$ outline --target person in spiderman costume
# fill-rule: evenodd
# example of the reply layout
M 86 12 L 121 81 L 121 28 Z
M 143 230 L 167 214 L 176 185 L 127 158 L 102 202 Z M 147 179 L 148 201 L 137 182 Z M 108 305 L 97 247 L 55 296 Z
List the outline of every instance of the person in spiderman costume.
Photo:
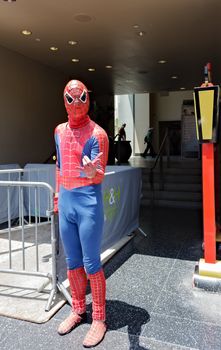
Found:
M 104 337 L 106 331 L 105 314 L 106 282 L 100 259 L 100 251 L 104 219 L 101 185 L 104 176 L 108 155 L 109 142 L 106 132 L 91 119 L 88 114 L 89 106 L 89 95 L 86 86 L 78 80 L 71 80 L 64 89 L 64 102 L 68 116 L 68 121 L 57 126 L 55 130 L 55 140 L 57 157 L 56 168 L 56 192 L 54 200 L 55 212 L 58 211 L 60 236 L 62 241 L 66 258 L 68 279 L 72 296 L 72 313 L 59 325 L 58 334 L 63 335 L 68 333 L 77 326 L 86 320 L 86 287 L 89 279 L 92 295 L 92 324 L 83 342 L 83 347 L 93 347 L 100 343 Z

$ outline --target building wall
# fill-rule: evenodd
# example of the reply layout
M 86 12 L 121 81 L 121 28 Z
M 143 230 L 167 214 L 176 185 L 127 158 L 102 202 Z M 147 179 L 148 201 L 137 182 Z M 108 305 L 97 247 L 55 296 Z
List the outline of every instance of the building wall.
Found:
M 144 137 L 149 127 L 149 112 L 150 108 L 149 101 L 149 96 L 148 92 L 143 94 L 125 95 L 115 95 L 115 136 L 123 123 L 126 123 L 126 138 L 131 141 L 132 153 L 134 155 L 142 153 L 144 150 Z
M 54 129 L 57 124 L 66 120 L 66 113 L 63 104 L 63 88 L 68 79 L 65 75 L 35 61 L 1 47 L 0 48 L 0 63 L 1 67 L 0 92 L 0 163 L 18 163 L 22 166 L 29 162 L 44 162 L 54 150 L 54 139 L 53 135 Z
M 139 154 L 143 152 L 144 148 L 143 139 L 149 127 L 154 127 L 153 145 L 156 152 L 159 148 L 159 122 L 164 121 L 177 121 L 181 120 L 181 113 L 183 101 L 193 99 L 193 91 L 188 91 L 181 91 L 165 93 L 165 94 L 160 93 L 125 95 L 119 95 L 115 96 L 115 135 L 119 128 L 123 123 L 127 123 L 126 130 L 127 139 L 132 141 L 131 143 L 133 154 Z
M 114 137 L 114 96 L 109 95 L 95 96 L 90 95 L 90 105 L 91 107 L 89 113 L 91 119 L 93 120 L 103 128 L 106 132 L 108 136 Z
M 122 124 L 126 123 L 126 127 L 125 129 L 126 135 L 126 139 L 131 141 L 131 145 L 133 150 L 133 142 L 134 122 L 134 102 L 133 95 L 131 94 L 129 95 L 116 95 L 115 98 L 115 136 L 118 132 L 118 131 Z
M 29 162 L 43 163 L 54 151 L 54 140 L 53 133 L 56 125 L 67 120 L 66 113 L 63 102 L 63 88 L 68 80 L 66 75 L 21 55 L 0 46 L 0 65 L 5 68 L 1 70 L 0 91 L 0 164 L 13 163 L 18 163 L 22 166 Z M 154 144 L 157 151 L 158 147 L 158 127 L 159 121 L 172 120 L 181 120 L 181 107 L 184 99 L 192 99 L 192 91 L 185 91 L 183 92 L 171 92 L 165 96 L 161 94 L 149 94 L 139 94 L 126 96 L 124 95 L 120 96 L 121 103 L 114 106 L 113 97 L 109 96 L 100 97 L 95 98 L 98 108 L 91 117 L 106 130 L 109 135 L 113 136 L 116 130 L 114 132 L 114 107 L 118 114 L 118 126 L 125 122 L 127 125 L 126 129 L 127 139 L 131 141 L 133 153 L 139 153 L 143 151 L 143 138 L 149 125 L 155 127 Z
M 154 134 L 153 141 L 154 147 L 157 151 L 159 148 L 159 121 L 174 121 L 181 120 L 181 111 L 183 100 L 189 100 L 193 99 L 193 91 L 189 90 L 185 91 L 170 92 L 167 94 L 162 94 L 158 93 L 154 94 L 151 94 L 150 103 L 151 108 L 150 111 L 151 115 L 150 116 L 151 126 L 154 127 Z
M 144 93 L 142 94 L 135 94 L 135 106 L 134 127 L 134 153 L 137 154 L 143 153 L 143 152 L 145 148 L 144 142 L 144 138 L 150 125 L 150 100 L 149 95 L 148 93 Z

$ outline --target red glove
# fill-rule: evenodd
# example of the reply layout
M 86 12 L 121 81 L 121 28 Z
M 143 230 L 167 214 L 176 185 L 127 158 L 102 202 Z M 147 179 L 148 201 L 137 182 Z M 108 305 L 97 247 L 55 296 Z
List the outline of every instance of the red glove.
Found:
M 85 155 L 82 160 L 83 166 L 84 167 L 76 167 L 85 173 L 86 177 L 93 179 L 98 171 L 99 173 L 99 168 L 100 158 L 103 153 L 104 152 L 100 152 L 92 161 Z

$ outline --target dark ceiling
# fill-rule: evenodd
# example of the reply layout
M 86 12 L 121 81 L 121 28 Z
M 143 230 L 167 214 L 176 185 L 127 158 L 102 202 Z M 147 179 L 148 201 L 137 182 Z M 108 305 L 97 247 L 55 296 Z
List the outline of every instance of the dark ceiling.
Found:
M 83 0 L 19 0 L 11 2 L 0 0 L 0 45 L 63 72 L 69 77 L 83 80 L 89 88 L 103 93 L 120 94 L 179 90 L 183 88 L 190 90 L 203 81 L 203 66 L 208 62 L 212 62 L 213 81 L 218 84 L 221 80 L 221 50 L 219 29 L 221 17 L 221 0 Z M 24 29 L 30 30 L 33 34 L 25 36 L 20 33 Z M 77 41 L 76 45 L 69 45 L 69 40 Z M 50 51 L 51 46 L 57 47 L 58 51 Z M 79 59 L 79 62 L 72 62 L 72 58 Z M 160 64 L 159 60 L 166 60 L 165 64 Z M 95 68 L 95 71 L 89 71 L 88 68 Z M 105 68 L 109 64 L 113 68 Z

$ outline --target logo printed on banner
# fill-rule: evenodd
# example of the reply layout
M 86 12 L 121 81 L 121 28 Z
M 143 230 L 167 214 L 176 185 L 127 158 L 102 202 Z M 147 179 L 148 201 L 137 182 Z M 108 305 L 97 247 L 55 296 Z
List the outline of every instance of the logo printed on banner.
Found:
M 119 186 L 117 187 L 112 187 L 104 190 L 103 195 L 104 207 L 105 221 L 112 221 L 117 214 L 120 203 L 120 188 Z

